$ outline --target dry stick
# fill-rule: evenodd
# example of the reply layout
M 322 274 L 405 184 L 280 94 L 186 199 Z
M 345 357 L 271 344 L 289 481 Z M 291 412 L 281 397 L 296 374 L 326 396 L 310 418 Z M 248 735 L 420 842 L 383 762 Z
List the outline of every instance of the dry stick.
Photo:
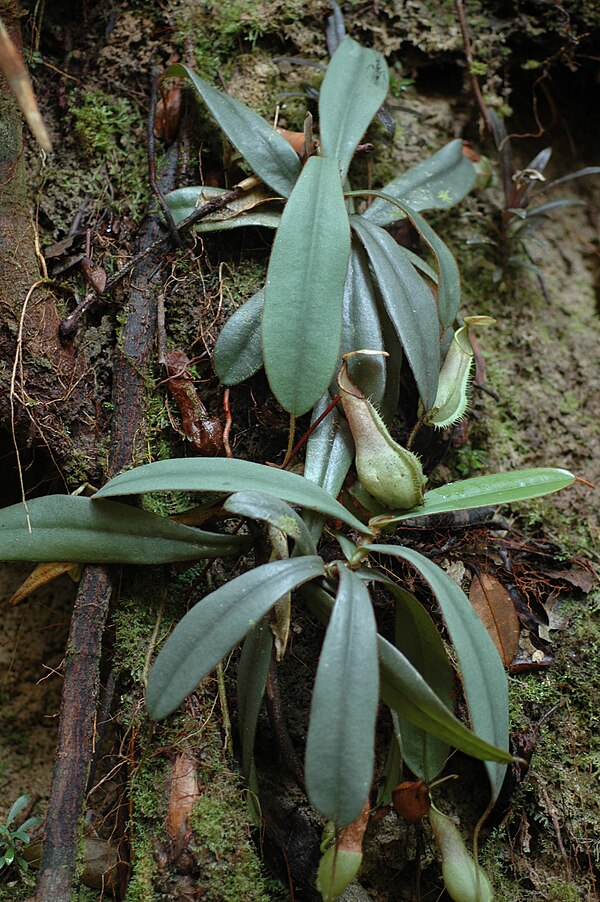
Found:
M 103 632 L 109 608 L 114 581 L 112 568 L 96 565 L 85 568 L 73 611 L 65 669 L 57 752 L 46 829 L 44 851 L 36 901 L 41 902 L 70 902 L 80 820 L 85 799 L 87 773 L 93 753 L 96 710 L 99 691 L 99 664 Z M 109 457 L 109 473 L 114 474 L 143 456 L 145 436 L 144 419 L 147 377 L 152 357 L 157 315 L 157 299 L 161 286 L 156 264 L 140 254 L 145 265 L 138 266 L 129 294 L 126 323 L 121 344 L 116 355 L 112 398 L 114 409 Z M 143 222 L 137 241 L 142 249 L 149 244 L 154 247 L 162 225 L 157 215 L 151 215 Z M 162 181 L 163 191 L 173 186 L 177 152 L 167 155 Z
M 88 767 L 91 759 L 99 684 L 98 670 L 103 632 L 113 585 L 112 572 L 107 566 L 86 566 L 81 580 L 71 622 L 65 668 L 58 742 L 48 814 L 46 820 L 44 848 L 37 895 L 38 902 L 70 902 L 79 826 L 85 796 Z

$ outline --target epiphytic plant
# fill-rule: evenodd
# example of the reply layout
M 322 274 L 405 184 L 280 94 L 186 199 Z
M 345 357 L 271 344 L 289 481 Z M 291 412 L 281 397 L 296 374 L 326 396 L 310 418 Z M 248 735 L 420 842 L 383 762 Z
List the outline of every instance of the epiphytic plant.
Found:
M 351 361 L 351 372 L 369 396 L 382 407 L 384 417 L 393 416 L 397 402 L 400 360 L 403 352 L 413 372 L 424 409 L 433 409 L 442 354 L 448 349 L 460 301 L 458 270 L 450 251 L 419 214 L 424 209 L 444 209 L 461 200 L 474 186 L 473 164 L 463 156 L 461 141 L 454 141 L 382 189 L 362 215 L 354 213 L 354 197 L 348 178 L 354 153 L 368 125 L 386 98 L 389 80 L 387 65 L 382 56 L 346 36 L 335 50 L 319 92 L 319 144 L 303 160 L 277 131 L 244 105 L 213 88 L 183 65 L 170 66 L 167 75 L 187 77 L 231 142 L 268 189 L 256 187 L 213 220 L 205 219 L 199 228 L 204 231 L 250 225 L 277 228 L 264 288 L 238 309 L 225 326 L 214 349 L 215 369 L 224 384 L 235 385 L 264 366 L 274 396 L 294 417 L 310 411 L 327 393 L 342 355 L 364 348 L 389 351 L 394 365 L 387 367 L 382 357 Z M 383 227 L 407 216 L 434 255 L 436 269 L 394 241 Z M 183 188 L 166 197 L 176 223 L 195 207 L 223 189 Z
M 585 205 L 584 200 L 572 198 L 560 198 L 553 200 L 545 200 L 546 193 L 558 186 L 579 178 L 600 174 L 600 166 L 589 166 L 549 181 L 544 174 L 552 156 L 552 147 L 543 148 L 522 170 L 514 168 L 512 146 L 503 121 L 493 110 L 485 108 L 498 153 L 502 192 L 502 202 L 498 211 L 499 220 L 494 229 L 494 238 L 472 239 L 469 244 L 488 243 L 499 249 L 499 264 L 491 274 L 495 284 L 514 276 L 521 270 L 533 272 L 547 301 L 548 296 L 542 271 L 533 260 L 530 245 L 534 243 L 543 244 L 540 233 L 549 220 L 550 214 L 570 207 Z
M 358 819 L 368 800 L 373 776 L 375 728 L 379 697 L 393 712 L 406 764 L 429 783 L 443 767 L 452 747 L 484 760 L 493 798 L 497 798 L 508 760 L 508 696 L 504 670 L 494 644 L 460 587 L 436 564 L 409 547 L 381 542 L 380 533 L 405 518 L 530 498 L 565 487 L 575 478 L 564 470 L 536 469 L 466 480 L 424 493 L 410 510 L 383 514 L 364 525 L 322 487 L 302 476 L 243 460 L 216 458 L 161 461 L 130 470 L 110 480 L 94 497 L 48 496 L 0 511 L 0 559 L 157 564 L 250 552 L 252 538 L 198 530 L 113 500 L 162 491 L 218 493 L 208 516 L 216 520 L 244 519 L 267 525 L 283 539 L 273 543 L 280 558 L 250 569 L 210 593 L 184 616 L 158 654 L 147 684 L 147 707 L 153 719 L 169 715 L 230 650 L 244 639 L 238 673 L 239 716 L 244 775 L 258 792 L 252 747 L 272 653 L 273 637 L 268 614 L 293 592 L 327 626 L 313 692 L 305 755 L 306 788 L 311 801 L 339 830 Z M 452 713 L 456 677 L 430 614 L 409 591 L 376 565 L 382 555 L 402 562 L 417 571 L 434 595 L 455 650 L 472 730 Z M 307 517 L 334 518 L 360 539 L 339 535 L 340 558 L 326 561 L 318 552 L 314 534 L 295 507 Z M 396 626 L 392 641 L 378 632 L 369 586 L 381 586 L 395 602 Z M 320 881 L 324 898 L 334 898 L 357 869 L 341 872 L 326 851 Z M 360 852 L 351 853 L 353 866 L 360 864 Z M 339 867 L 348 862 L 346 854 L 339 856 Z

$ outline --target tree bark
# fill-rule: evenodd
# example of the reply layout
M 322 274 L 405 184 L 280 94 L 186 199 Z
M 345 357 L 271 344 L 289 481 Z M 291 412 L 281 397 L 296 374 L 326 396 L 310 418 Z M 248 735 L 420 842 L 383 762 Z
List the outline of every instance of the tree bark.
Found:
M 92 758 L 96 707 L 99 689 L 99 664 L 103 633 L 113 589 L 113 577 L 110 569 L 102 566 L 89 566 L 84 573 L 73 614 L 65 674 L 56 763 L 54 771 L 40 880 L 38 885 L 37 902 L 70 902 L 76 855 L 79 822 L 83 813 L 88 769 Z M 109 459 L 109 473 L 115 474 L 139 459 L 145 446 L 145 403 L 156 330 L 158 294 L 161 282 L 160 268 L 152 256 L 143 261 L 133 272 L 121 350 L 115 360 L 113 391 L 114 412 Z M 136 251 L 140 252 L 157 239 L 162 231 L 161 221 L 157 215 L 151 215 L 143 222 L 136 244 Z M 174 188 L 176 150 L 166 156 L 160 188 L 165 192 Z

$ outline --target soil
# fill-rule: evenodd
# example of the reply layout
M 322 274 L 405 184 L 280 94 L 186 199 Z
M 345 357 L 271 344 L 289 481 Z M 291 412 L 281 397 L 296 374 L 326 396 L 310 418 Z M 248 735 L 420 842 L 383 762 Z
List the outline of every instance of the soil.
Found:
M 464 137 L 491 162 L 493 177 L 455 209 L 427 216 L 458 258 L 463 282 L 463 313 L 493 315 L 498 324 L 478 336 L 485 367 L 485 390 L 474 390 L 467 427 L 461 427 L 431 478 L 434 483 L 516 467 L 561 466 L 583 479 L 567 491 L 502 511 L 513 531 L 502 545 L 486 529 L 429 534 L 414 541 L 449 568 L 458 565 L 501 573 L 521 602 L 520 668 L 509 673 L 514 750 L 532 762 L 528 774 L 516 773 L 487 831 L 481 856 L 499 901 L 596 899 L 600 865 L 598 775 L 599 552 L 598 486 L 600 477 L 600 175 L 558 185 L 546 199 L 573 198 L 585 203 L 554 210 L 526 247 L 544 285 L 531 270 L 506 268 L 498 232 L 502 207 L 498 155 L 484 130 L 473 98 L 454 3 L 345 3 L 346 28 L 353 36 L 387 54 L 393 71 L 395 138 L 373 128 L 372 183 L 384 182 L 455 137 Z M 155 207 L 147 182 L 144 137 L 149 105 L 148 72 L 179 57 L 269 118 L 280 91 L 300 92 L 319 83 L 317 70 L 274 61 L 279 55 L 327 60 L 324 26 L 329 4 L 318 0 L 213 4 L 167 0 L 161 4 L 119 1 L 94 4 L 27 4 L 22 30 L 35 88 L 56 149 L 44 161 L 29 137 L 26 142 L 26 176 L 37 236 L 59 289 L 45 299 L 58 323 L 87 291 L 78 261 L 91 241 L 92 265 L 113 273 L 130 257 L 145 209 Z M 143 678 L 155 628 L 166 632 L 201 590 L 201 567 L 143 577 L 124 574 L 119 598 L 112 605 L 101 669 L 102 681 L 116 680 L 111 719 L 87 808 L 86 840 L 102 842 L 103 856 L 123 826 L 115 812 L 124 798 L 133 818 L 127 840 L 134 868 L 125 901 L 201 898 L 220 902 L 291 899 L 318 899 L 313 883 L 322 826 L 276 753 L 268 716 L 261 720 L 256 752 L 269 826 L 264 844 L 251 830 L 235 757 L 223 749 L 226 729 L 215 681 L 209 679 L 169 725 L 152 730 L 143 709 Z M 508 120 L 516 169 L 523 169 L 543 147 L 553 146 L 548 179 L 600 164 L 600 127 L 591 114 L 599 102 L 598 63 L 589 49 L 600 36 L 600 18 L 594 4 L 573 0 L 548 16 L 545 4 L 472 4 L 467 17 L 485 100 Z M 6 602 L 0 632 L 0 815 L 23 793 L 32 797 L 34 815 L 46 816 L 52 778 L 64 663 L 75 584 L 64 575 L 14 607 Z M 27 386 L 45 414 L 16 421 L 24 480 L 30 497 L 105 479 L 113 365 L 122 345 L 127 285 L 85 313 L 71 349 L 79 381 L 66 392 L 48 389 L 63 362 L 48 354 L 26 360 Z M 261 286 L 272 237 L 268 230 L 250 229 L 199 237 L 192 248 L 168 252 L 161 269 L 168 347 L 186 352 L 208 413 L 223 418 L 223 394 L 209 361 L 223 321 Z M 420 859 L 422 899 L 437 898 L 443 889 L 429 837 L 389 815 L 367 833 L 363 870 L 351 899 L 412 900 Z M 233 454 L 258 461 L 281 461 L 287 442 L 288 416 L 276 406 L 261 375 L 231 390 Z M 213 180 L 226 187 L 240 179 L 239 164 L 206 115 L 193 113 L 189 99 L 184 101 L 184 149 L 177 172 L 180 185 Z M 301 748 L 320 629 L 310 617 L 300 615 L 294 623 L 291 651 L 280 676 L 291 740 Z M 191 454 L 172 400 L 168 401 L 157 357 L 146 377 L 145 436 L 140 461 Z M 193 760 L 199 788 L 191 838 L 175 850 L 165 835 L 165 818 L 173 809 L 173 775 L 185 754 Z M 440 803 L 469 831 L 485 804 L 484 776 L 460 755 L 454 763 L 460 777 Z M 8 410 L 3 409 L 1 505 L 20 500 L 19 479 Z M 27 898 L 33 891 L 33 874 L 0 872 L 0 899 Z M 8 599 L 29 569 L 8 563 L 0 569 L 0 597 Z M 301 129 L 306 98 L 290 97 L 280 124 Z M 0 384 L 6 398 L 14 359 L 16 320 L 7 324 L 14 348 L 0 360 Z M 225 675 L 226 692 L 235 715 L 235 657 Z M 81 891 L 83 900 L 106 897 L 96 875 Z M 172 498 L 165 514 L 186 508 L 186 499 Z

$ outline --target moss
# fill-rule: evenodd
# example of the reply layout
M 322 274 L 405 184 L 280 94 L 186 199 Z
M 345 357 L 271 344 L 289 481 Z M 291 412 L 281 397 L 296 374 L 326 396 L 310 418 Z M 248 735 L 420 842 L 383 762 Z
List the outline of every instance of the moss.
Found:
M 132 867 L 132 874 L 124 902 L 148 902 L 160 897 L 156 892 L 156 879 L 158 871 L 155 855 L 159 837 L 163 832 L 165 776 L 166 764 L 164 760 L 156 760 L 150 755 L 144 756 L 144 749 L 149 749 L 147 736 L 142 741 L 142 759 L 131 780 L 130 795 L 133 813 L 133 819 L 130 839 Z
M 127 891 L 125 902 L 147 902 L 156 898 L 155 890 L 156 864 L 154 860 L 151 841 L 149 837 L 145 835 L 143 831 L 138 830 L 133 850 L 135 854 L 132 876 Z
M 194 34 L 194 51 L 196 70 L 202 77 L 213 80 L 219 76 L 228 82 L 232 72 L 234 61 L 244 46 L 253 53 L 258 39 L 288 31 L 306 14 L 306 0 L 287 0 L 283 2 L 265 2 L 261 0 L 230 0 L 226 3 L 216 3 L 196 0 L 182 5 L 176 23 L 175 40 L 183 44 L 190 34 Z
M 26 902 L 30 900 L 35 889 L 36 878 L 33 872 L 21 874 L 13 874 L 7 875 L 5 884 L 0 886 L 0 902 Z
M 63 166 L 57 163 L 58 157 L 52 159 L 40 173 L 39 202 L 58 234 L 67 232 L 83 196 L 92 198 L 93 208 L 89 204 L 86 211 L 89 216 L 104 213 L 108 209 L 118 213 L 121 219 L 128 216 L 139 221 L 149 198 L 147 179 L 145 112 L 130 99 L 119 94 L 116 90 L 112 95 L 101 89 L 83 91 L 69 86 L 67 97 L 68 111 L 73 125 L 62 156 Z M 104 265 L 110 269 L 108 256 Z
M 237 902 L 242 899 L 246 902 L 272 902 L 287 899 L 288 895 L 280 884 L 266 877 L 256 849 L 250 837 L 242 780 L 226 767 L 221 754 L 214 754 L 219 747 L 213 726 L 213 741 L 210 745 L 213 751 L 209 758 L 202 763 L 210 775 L 211 792 L 202 796 L 195 805 L 191 820 L 196 846 L 196 853 L 203 862 L 203 898 L 208 902 Z
M 132 104 L 127 98 L 111 97 L 101 90 L 87 91 L 82 95 L 72 97 L 69 106 L 69 111 L 73 118 L 75 132 L 84 152 L 91 157 L 97 156 L 103 158 L 112 153 L 115 148 L 119 146 L 129 131 L 133 114 Z
M 510 681 L 511 722 L 513 731 L 528 733 L 540 723 L 529 777 L 523 788 L 514 795 L 507 825 L 493 833 L 484 852 L 485 867 L 491 872 L 498 902 L 520 902 L 525 899 L 555 900 L 593 899 L 591 869 L 600 865 L 600 848 L 595 838 L 600 836 L 600 816 L 595 775 L 600 757 L 600 716 L 596 702 L 600 688 L 600 626 L 597 621 L 600 594 L 598 590 L 585 604 L 572 602 L 566 609 L 569 620 L 563 633 L 555 637 L 556 661 L 549 670 L 512 677 Z M 569 882 L 557 878 L 565 872 L 566 864 L 558 848 L 553 818 L 558 820 L 573 876 Z M 520 833 L 523 829 L 527 835 L 527 854 L 523 854 Z

